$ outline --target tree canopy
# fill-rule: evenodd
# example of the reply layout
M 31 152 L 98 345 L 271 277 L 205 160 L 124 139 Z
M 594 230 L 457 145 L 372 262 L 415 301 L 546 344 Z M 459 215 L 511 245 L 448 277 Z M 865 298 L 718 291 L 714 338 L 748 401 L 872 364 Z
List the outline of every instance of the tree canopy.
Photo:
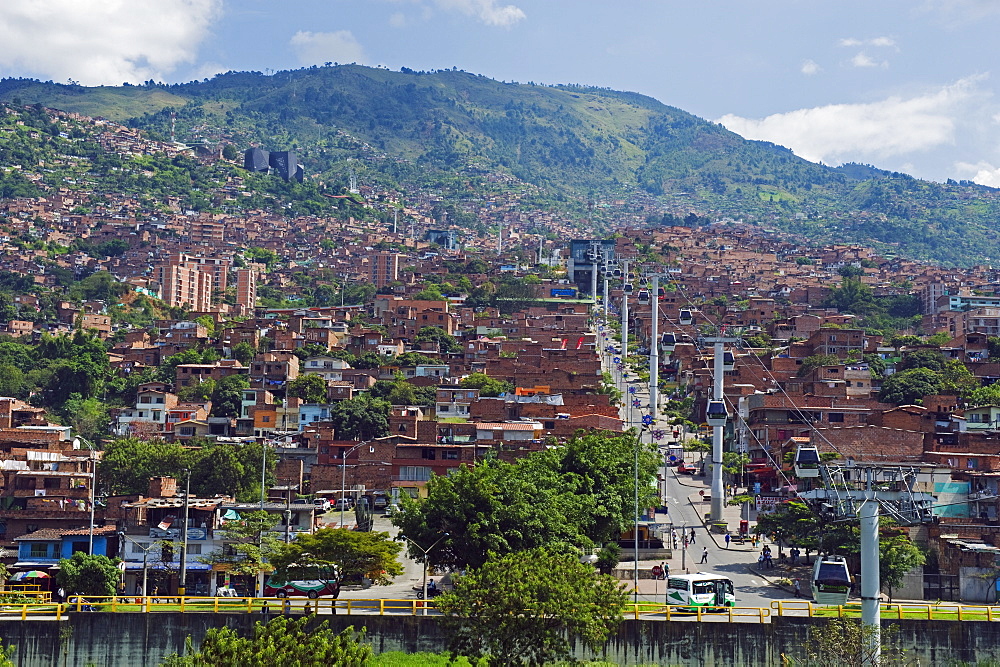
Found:
M 428 556 L 429 563 L 455 569 L 481 566 L 490 551 L 498 556 L 543 546 L 588 547 L 616 541 L 633 520 L 635 481 L 634 463 L 636 440 L 633 434 L 615 436 L 602 431 L 573 437 L 564 445 L 531 454 L 513 463 L 488 458 L 472 468 L 462 466 L 448 476 L 432 476 L 427 485 L 427 499 L 413 500 L 403 497 L 402 511 L 393 518 L 402 535 L 425 548 L 437 541 L 443 533 L 449 533 Z M 653 486 L 658 455 L 646 446 L 639 445 L 639 489 L 642 506 L 650 502 L 655 494 Z M 410 556 L 422 561 L 422 552 L 410 545 Z
M 90 596 L 107 596 L 114 595 L 116 591 L 116 586 L 121 574 L 118 568 L 119 559 L 111 559 L 103 555 L 92 555 L 81 552 L 76 552 L 69 558 L 59 560 L 59 571 L 56 576 L 57 583 L 69 593 Z
M 300 534 L 294 542 L 282 545 L 272 559 L 272 564 L 279 570 L 292 564 L 301 565 L 336 565 L 342 581 L 357 582 L 364 576 L 377 584 L 391 584 L 391 579 L 404 573 L 397 557 L 402 550 L 402 545 L 390 539 L 389 534 L 384 532 L 364 532 L 341 528 L 322 528 L 311 534 Z
M 493 554 L 478 568 L 454 579 L 454 589 L 438 598 L 436 606 L 446 615 L 445 628 L 451 636 L 450 648 L 453 658 L 461 655 L 487 659 L 489 665 L 546 664 L 569 657 L 573 640 L 579 640 L 592 651 L 599 651 L 613 631 L 619 626 L 628 597 L 624 586 L 610 575 L 598 575 L 592 566 L 580 563 L 576 555 L 540 548 L 499 556 Z

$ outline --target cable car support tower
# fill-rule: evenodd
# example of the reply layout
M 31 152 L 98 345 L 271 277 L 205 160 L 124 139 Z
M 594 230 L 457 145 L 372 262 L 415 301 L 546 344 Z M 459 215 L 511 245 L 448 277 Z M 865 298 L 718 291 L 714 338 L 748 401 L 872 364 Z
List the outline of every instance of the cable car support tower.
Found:
M 934 522 L 932 495 L 915 490 L 920 467 L 903 465 L 890 466 L 868 463 L 825 464 L 800 461 L 801 451 L 796 454 L 795 472 L 798 477 L 822 479 L 823 487 L 799 493 L 798 497 L 806 502 L 819 514 L 838 520 L 860 519 L 862 625 L 872 629 L 865 634 L 866 648 L 866 664 L 879 665 L 881 648 L 879 594 L 880 588 L 879 515 L 883 512 L 903 527 Z M 818 462 L 818 452 L 813 460 Z

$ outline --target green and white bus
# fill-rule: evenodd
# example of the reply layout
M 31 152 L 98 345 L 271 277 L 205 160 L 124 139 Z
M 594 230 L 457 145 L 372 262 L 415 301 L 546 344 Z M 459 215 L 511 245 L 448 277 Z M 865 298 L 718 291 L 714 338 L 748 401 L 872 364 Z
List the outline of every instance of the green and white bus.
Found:
M 736 602 L 733 581 L 724 575 L 702 572 L 692 574 L 671 575 L 667 580 L 666 603 L 670 605 L 677 605 L 693 609 L 699 607 L 734 607 Z

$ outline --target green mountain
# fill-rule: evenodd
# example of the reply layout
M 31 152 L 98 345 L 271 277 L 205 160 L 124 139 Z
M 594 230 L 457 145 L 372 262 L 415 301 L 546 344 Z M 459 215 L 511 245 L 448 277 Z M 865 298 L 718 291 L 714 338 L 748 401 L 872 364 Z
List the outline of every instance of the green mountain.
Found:
M 0 80 L 0 101 L 32 103 L 125 122 L 161 138 L 169 138 L 173 121 L 179 141 L 296 150 L 308 173 L 327 185 L 345 185 L 348 171 L 356 171 L 362 183 L 378 182 L 397 186 L 405 192 L 434 191 L 456 200 L 501 189 L 518 189 L 529 204 L 577 207 L 605 198 L 658 198 L 668 222 L 692 212 L 711 217 L 729 216 L 804 235 L 819 242 L 862 242 L 902 255 L 956 264 L 1000 260 L 1000 242 L 994 232 L 1000 209 L 1000 191 L 965 182 L 937 184 L 859 164 L 833 168 L 804 161 L 785 148 L 765 142 L 747 141 L 722 127 L 642 95 L 590 87 L 506 83 L 456 70 L 426 73 L 344 65 L 274 73 L 230 72 L 205 81 L 180 84 L 89 88 L 19 79 Z

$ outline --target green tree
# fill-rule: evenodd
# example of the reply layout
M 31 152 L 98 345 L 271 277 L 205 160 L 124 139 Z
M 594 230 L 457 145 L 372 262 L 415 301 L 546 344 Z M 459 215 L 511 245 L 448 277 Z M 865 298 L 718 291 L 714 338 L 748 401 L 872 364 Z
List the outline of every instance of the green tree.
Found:
M 462 346 L 455 337 L 449 334 L 441 327 L 433 326 L 423 326 L 417 333 L 414 339 L 416 343 L 432 342 L 437 344 L 441 352 L 453 353 L 462 351 Z
M 203 497 L 212 497 L 218 495 L 237 496 L 245 483 L 247 472 L 237 453 L 237 446 L 231 443 L 218 443 L 205 448 L 200 452 L 191 470 L 191 478 L 192 494 Z M 251 474 L 256 475 L 259 468 Z
M 572 554 L 554 552 L 546 549 L 535 549 L 499 557 L 494 554 L 479 568 L 455 579 L 454 590 L 438 597 L 437 606 L 446 616 L 445 626 L 451 637 L 450 648 L 453 660 L 460 655 L 487 659 L 489 665 L 545 664 L 568 658 L 573 642 L 577 640 L 592 651 L 598 651 L 620 624 L 628 596 L 624 586 L 610 576 L 596 574 L 593 567 L 582 563 Z
M 386 400 L 369 397 L 366 393 L 355 398 L 337 403 L 330 409 L 330 420 L 333 424 L 338 439 L 345 440 L 370 440 L 388 435 L 389 431 L 388 415 L 391 407 Z
M 150 478 L 160 476 L 181 477 L 185 468 L 189 466 L 190 455 L 180 444 L 157 441 L 149 442 L 133 438 L 120 438 L 107 444 L 98 467 L 98 482 L 104 492 L 113 495 L 147 494 Z
M 260 572 L 270 570 L 269 560 L 273 557 L 282 543 L 272 532 L 279 519 L 278 515 L 263 511 L 237 512 L 238 518 L 225 519 L 221 531 L 221 536 L 227 545 L 227 549 L 219 549 L 199 559 L 208 564 L 226 564 L 231 574 L 256 577 Z
M 476 372 L 462 379 L 460 386 L 464 388 L 479 389 L 481 397 L 494 397 L 499 396 L 504 393 L 511 393 L 515 387 L 509 382 L 489 377 L 486 373 Z
M 414 367 L 420 365 L 428 365 L 439 364 L 440 360 L 435 359 L 426 355 L 416 352 L 407 352 L 394 358 L 391 363 L 396 366 L 403 367 Z M 361 366 L 354 366 L 357 368 L 364 368 Z
M 397 558 L 403 546 L 392 540 L 387 532 L 364 532 L 341 528 L 323 528 L 312 534 L 302 534 L 293 542 L 281 546 L 270 562 L 279 570 L 294 564 L 301 565 L 336 565 L 342 581 L 359 582 L 363 577 L 382 585 L 391 583 L 393 577 L 403 574 L 403 569 Z
M 587 548 L 617 540 L 624 529 L 633 522 L 634 505 L 636 440 L 633 433 L 613 437 L 599 431 L 573 438 L 564 445 L 529 455 L 512 464 L 489 457 L 471 468 L 463 465 L 447 476 L 433 476 L 427 483 L 427 498 L 417 501 L 402 497 L 402 510 L 393 517 L 393 523 L 401 529 L 401 535 L 424 547 L 434 544 L 444 532 L 449 534 L 428 555 L 428 563 L 454 569 L 482 566 L 487 553 L 503 555 L 538 547 Z M 643 507 L 655 500 L 654 480 L 658 454 L 639 446 L 639 471 L 640 502 Z M 410 545 L 410 556 L 422 561 L 422 552 Z
M 118 567 L 119 560 L 109 558 L 103 555 L 92 555 L 81 552 L 76 552 L 69 558 L 59 560 L 59 571 L 56 576 L 57 583 L 70 593 L 88 596 L 110 596 L 115 594 L 117 583 L 120 579 L 121 573 Z
M 327 382 L 319 375 L 310 373 L 302 375 L 288 383 L 286 391 L 288 396 L 300 398 L 307 403 L 327 403 Z
M 969 394 L 966 400 L 970 407 L 976 407 L 986 405 L 1000 405 L 1000 383 L 995 383 L 986 386 L 977 388 Z
M 806 376 L 815 369 L 820 367 L 838 365 L 842 363 L 839 357 L 833 354 L 817 354 L 806 357 L 802 362 L 797 374 L 800 377 Z
M 223 377 L 218 381 L 212 394 L 212 416 L 235 418 L 240 415 L 244 393 L 250 386 L 249 376 L 239 374 Z
M 317 623 L 316 617 L 307 616 L 297 619 L 278 617 L 265 624 L 257 621 L 252 637 L 240 637 L 231 627 L 213 628 L 207 632 L 198 652 L 187 656 L 171 656 L 163 663 L 163 667 L 212 667 L 229 666 L 250 667 L 272 667 L 276 665 L 288 665 L 298 667 L 361 667 L 370 663 L 373 653 L 372 647 L 364 642 L 364 630 L 356 633 L 352 625 L 338 634 L 329 629 L 327 620 Z
M 348 360 L 352 367 L 358 369 L 376 369 L 381 367 L 384 362 L 380 356 L 372 352 L 365 352 L 356 358 Z
M 256 350 L 247 342 L 243 341 L 243 342 L 238 343 L 232 347 L 232 357 L 240 362 L 242 365 L 247 366 L 252 362 L 256 354 Z
M 920 368 L 924 368 L 936 371 L 940 371 L 944 369 L 946 360 L 941 350 L 921 348 L 908 353 L 903 358 L 896 366 L 896 371 L 902 371 Z
M 70 425 L 76 433 L 90 441 L 96 443 L 107 434 L 110 423 L 110 418 L 107 406 L 97 399 L 92 397 L 85 399 L 81 398 L 79 394 L 71 394 L 68 400 L 64 403 L 62 411 Z
M 888 594 L 891 602 L 892 596 L 892 590 L 901 584 L 905 575 L 915 568 L 925 563 L 925 556 L 906 534 L 883 529 L 879 539 L 880 563 L 880 583 L 882 587 L 888 589 Z
M 227 143 L 222 150 L 222 157 L 227 160 L 231 161 L 236 160 L 239 155 L 239 153 L 235 146 Z
M 886 378 L 883 382 L 879 397 L 880 401 L 897 405 L 912 404 L 920 404 L 924 396 L 938 394 L 942 388 L 942 383 L 940 374 L 928 368 L 916 368 L 895 373 Z

